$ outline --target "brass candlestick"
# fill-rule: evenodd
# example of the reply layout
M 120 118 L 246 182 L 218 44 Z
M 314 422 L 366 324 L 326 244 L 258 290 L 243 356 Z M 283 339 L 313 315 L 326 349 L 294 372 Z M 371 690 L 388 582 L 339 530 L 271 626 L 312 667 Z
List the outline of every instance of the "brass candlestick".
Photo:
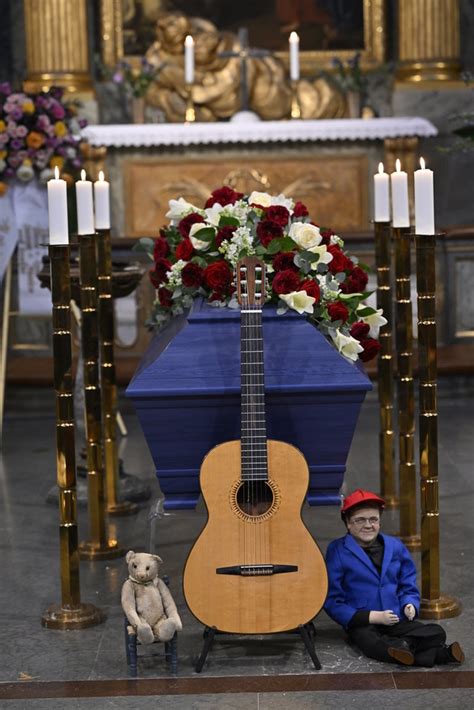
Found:
M 98 361 L 99 355 L 97 297 L 96 236 L 92 234 L 79 236 L 82 325 L 82 346 L 84 379 L 87 449 L 88 491 L 89 523 L 91 540 L 80 544 L 80 557 L 86 559 L 109 559 L 124 555 L 124 550 L 119 547 L 116 539 L 108 539 L 104 497 L 104 468 L 103 464 L 101 394 L 99 386 L 99 368 Z
M 61 603 L 49 606 L 42 616 L 42 625 L 48 628 L 73 630 L 95 625 L 105 620 L 103 612 L 92 604 L 83 604 L 80 600 L 80 589 L 76 491 L 75 434 L 73 404 L 70 304 L 71 295 L 69 261 L 70 250 L 68 245 L 49 245 L 51 275 L 54 375 L 54 385 L 56 396 L 56 457 L 57 483 L 59 491 L 60 539 Z
M 421 508 L 421 535 L 422 593 L 420 616 L 427 619 L 437 619 L 457 616 L 461 611 L 461 603 L 453 597 L 442 595 L 440 591 L 439 503 L 438 484 L 438 439 L 437 416 L 437 353 L 436 330 L 436 271 L 435 267 L 436 235 L 416 235 L 416 259 L 418 319 L 419 383 L 419 417 Z
M 103 438 L 107 508 L 107 512 L 112 515 L 126 515 L 135 513 L 138 509 L 137 505 L 128 501 L 118 501 L 118 456 L 116 442 L 117 393 L 114 358 L 114 316 L 112 292 L 112 262 L 110 229 L 102 229 L 97 232 L 98 282 L 100 361 L 103 426 Z
M 292 79 L 291 84 L 291 108 L 290 115 L 292 119 L 301 119 L 301 107 L 299 102 L 297 90 L 298 88 L 298 81 Z
M 400 507 L 400 537 L 409 549 L 417 549 L 420 545 L 420 537 L 417 533 L 417 517 L 416 492 L 417 486 L 414 447 L 415 411 L 412 353 L 413 343 L 412 308 L 410 289 L 411 266 L 410 249 L 410 228 L 399 228 L 393 227 L 395 245 L 396 311 L 396 342 L 398 371 L 397 378 L 399 441 L 399 485 Z
M 193 98 L 193 83 L 186 83 L 185 87 L 186 93 L 185 123 L 190 123 L 195 122 L 196 118 L 194 105 Z
M 380 490 L 388 508 L 397 507 L 399 503 L 396 491 L 394 468 L 394 445 L 393 412 L 394 391 L 393 376 L 393 359 L 392 336 L 393 308 L 391 278 L 391 231 L 389 222 L 375 222 L 375 253 L 377 272 L 377 308 L 382 308 L 388 323 L 380 329 L 379 339 L 381 347 L 378 359 L 378 389 L 380 422 L 379 443 L 380 477 Z

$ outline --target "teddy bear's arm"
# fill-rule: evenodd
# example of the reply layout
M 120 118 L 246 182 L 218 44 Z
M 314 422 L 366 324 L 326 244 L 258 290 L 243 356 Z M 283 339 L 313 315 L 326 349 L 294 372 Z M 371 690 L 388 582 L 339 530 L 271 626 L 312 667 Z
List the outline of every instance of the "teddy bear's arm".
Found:
M 182 630 L 182 623 L 175 603 L 167 585 L 160 579 L 158 579 L 158 588 L 160 592 L 162 599 L 164 610 L 167 617 L 173 620 L 178 631 Z
M 137 628 L 142 622 L 136 611 L 136 604 L 134 590 L 129 580 L 126 580 L 122 586 L 121 599 L 121 605 L 126 616 L 131 625 Z

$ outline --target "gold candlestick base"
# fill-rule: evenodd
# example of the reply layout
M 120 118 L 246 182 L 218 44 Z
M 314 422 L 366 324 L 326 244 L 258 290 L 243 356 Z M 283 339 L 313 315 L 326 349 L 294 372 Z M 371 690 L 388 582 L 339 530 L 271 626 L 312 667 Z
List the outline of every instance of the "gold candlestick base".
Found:
M 121 502 L 116 502 L 107 506 L 107 514 L 114 516 L 125 516 L 134 514 L 138 511 L 138 507 L 135 503 L 128 501 L 123 501 Z
M 186 100 L 185 119 L 185 123 L 191 123 L 196 121 L 196 117 L 192 93 L 193 84 L 186 84 Z
M 422 599 L 420 606 L 420 618 L 425 619 L 436 619 L 451 618 L 460 615 L 462 608 L 461 602 L 455 598 L 445 595 L 443 595 L 434 600 Z
M 110 539 L 101 545 L 90 541 L 85 541 L 79 544 L 79 555 L 80 559 L 93 560 L 114 559 L 125 555 L 125 551 L 124 548 L 119 547 L 117 540 Z
M 105 620 L 106 616 L 100 609 L 91 604 L 80 604 L 79 606 L 68 608 L 62 607 L 58 604 L 53 604 L 44 612 L 41 622 L 43 627 L 59 630 L 78 630 L 99 624 Z
M 291 108 L 290 113 L 291 119 L 301 119 L 301 109 L 297 93 L 298 81 L 292 81 L 291 84 L 292 95 L 291 102 Z

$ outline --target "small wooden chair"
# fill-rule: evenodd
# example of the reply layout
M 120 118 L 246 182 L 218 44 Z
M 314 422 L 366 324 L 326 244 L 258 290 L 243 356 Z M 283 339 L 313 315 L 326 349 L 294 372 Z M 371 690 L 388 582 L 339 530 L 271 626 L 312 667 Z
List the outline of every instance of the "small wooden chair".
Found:
M 124 616 L 125 645 L 127 664 L 130 677 L 136 678 L 138 674 L 137 668 L 138 658 L 137 647 L 139 643 L 135 629 L 130 624 L 126 616 Z M 154 643 L 163 643 L 164 649 L 165 660 L 172 675 L 177 675 L 178 666 L 177 647 L 177 631 L 174 635 L 168 642 L 155 641 Z M 169 586 L 169 579 L 163 575 L 163 581 Z

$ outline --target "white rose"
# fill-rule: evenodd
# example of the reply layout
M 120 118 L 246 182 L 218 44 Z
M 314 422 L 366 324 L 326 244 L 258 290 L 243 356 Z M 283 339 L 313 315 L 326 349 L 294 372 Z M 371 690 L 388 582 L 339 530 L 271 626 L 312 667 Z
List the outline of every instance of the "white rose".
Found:
M 272 197 L 268 193 L 253 191 L 250 195 L 248 201 L 249 205 L 255 204 L 264 207 L 268 207 L 272 205 Z
M 311 224 L 299 222 L 294 222 L 290 228 L 289 235 L 302 250 L 311 250 L 311 247 L 315 247 L 319 245 L 322 239 L 319 228 Z
M 296 311 L 300 314 L 306 313 L 310 314 L 313 313 L 313 305 L 316 299 L 313 297 L 308 295 L 304 289 L 300 291 L 297 291 L 286 294 L 280 294 L 280 299 L 284 301 L 290 308 Z
M 207 241 L 201 240 L 198 237 L 194 236 L 200 232 L 201 230 L 209 228 L 209 225 L 202 223 L 194 223 L 191 227 L 189 233 L 189 237 L 192 244 L 194 248 L 198 251 L 206 251 L 209 247 L 211 242 Z
M 362 352 L 363 348 L 357 340 L 351 336 L 347 336 L 337 330 L 334 336 L 331 332 L 331 334 L 337 350 L 346 358 L 354 362 L 358 360 L 358 353 Z
M 169 219 L 173 220 L 177 220 L 181 219 L 184 215 L 190 212 L 200 212 L 200 210 L 190 203 L 185 200 L 185 199 L 181 197 L 177 200 L 171 199 L 169 202 L 169 210 L 165 216 Z
M 34 176 L 34 171 L 31 165 L 26 164 L 22 164 L 16 171 L 16 176 L 20 181 L 25 182 L 29 182 Z
M 284 194 L 280 194 L 271 198 L 271 204 L 275 206 L 283 206 L 287 208 L 291 215 L 294 210 L 294 200 L 291 198 L 287 198 Z
M 370 326 L 369 335 L 373 338 L 378 338 L 380 327 L 384 326 L 388 322 L 386 318 L 382 315 L 383 309 L 377 309 L 373 313 L 366 316 L 361 317 L 361 320 Z M 368 307 L 363 304 L 360 304 L 357 310 L 362 310 Z

